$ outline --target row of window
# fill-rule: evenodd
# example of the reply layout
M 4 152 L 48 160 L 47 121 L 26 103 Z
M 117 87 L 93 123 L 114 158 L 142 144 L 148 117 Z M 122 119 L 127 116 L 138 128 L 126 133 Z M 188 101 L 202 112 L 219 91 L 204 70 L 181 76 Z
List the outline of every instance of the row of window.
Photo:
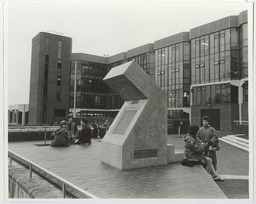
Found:
M 196 87 L 193 88 L 193 105 L 207 105 L 225 103 L 238 103 L 238 88 L 229 84 L 221 84 L 217 85 L 213 85 Z
M 223 52 L 216 54 L 199 58 L 192 59 L 191 62 L 191 83 L 194 84 L 200 84 L 212 82 L 216 82 L 229 80 L 234 79 L 238 79 L 242 76 L 240 76 L 239 61 L 239 51 L 225 51 L 227 52 Z
M 239 43 L 238 34 L 239 30 L 235 28 L 230 28 L 219 32 L 211 33 L 213 34 L 203 36 L 199 38 L 192 39 L 191 42 L 191 57 L 192 59 L 200 56 L 204 56 L 216 53 L 223 52 L 229 50 L 237 50 L 239 47 Z
M 103 82 L 102 78 L 98 78 L 94 77 L 95 78 L 90 77 L 92 78 L 87 78 L 77 79 L 76 82 L 76 91 L 92 92 L 101 93 L 110 93 L 111 91 L 111 89 Z M 74 81 L 75 83 L 73 76 L 71 79 L 70 87 L 70 91 L 74 91 Z
M 85 93 L 83 92 L 78 92 L 76 98 L 76 108 L 95 109 L 99 108 L 102 109 L 116 109 L 121 108 L 121 107 L 123 103 L 119 96 L 112 94 L 107 95 L 105 94 Z M 70 107 L 74 107 L 74 92 L 70 97 Z

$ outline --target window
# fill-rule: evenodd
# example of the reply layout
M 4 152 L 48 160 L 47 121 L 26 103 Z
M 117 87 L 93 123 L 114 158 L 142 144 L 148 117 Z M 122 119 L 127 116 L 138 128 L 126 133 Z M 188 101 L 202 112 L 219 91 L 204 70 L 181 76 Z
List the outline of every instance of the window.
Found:
M 205 52 L 205 41 L 204 37 L 201 37 L 200 40 L 200 56 L 204 56 L 205 55 L 204 50 Z
M 196 57 L 199 57 L 200 41 L 199 39 L 196 39 L 195 44 L 196 42 Z
M 248 77 L 248 47 L 244 47 L 242 50 L 242 68 L 243 78 Z
M 211 34 L 210 37 L 210 54 L 214 54 L 214 34 Z
M 210 82 L 214 82 L 215 75 L 213 74 L 215 73 L 214 70 L 214 55 L 210 55 Z
M 195 58 L 195 39 L 194 39 L 192 40 L 191 41 L 191 58 Z
M 220 85 L 217 85 L 215 86 L 216 90 L 215 88 L 216 92 L 214 99 L 214 103 L 218 104 L 222 102 L 221 91 L 220 93 L 221 89 L 220 91 Z
M 236 28 L 231 28 L 231 49 L 234 50 L 238 49 L 238 33 Z
M 202 89 L 202 103 L 203 105 L 206 104 L 206 87 L 204 86 L 200 89 Z
M 54 109 L 54 116 L 57 117 L 65 117 L 66 116 L 66 112 L 65 109 Z
M 246 82 L 243 86 L 243 102 L 246 102 L 247 104 L 248 100 L 248 82 Z
M 230 35 L 231 37 L 230 33 L 230 29 L 226 29 L 228 30 L 225 30 L 225 50 L 230 50 Z
M 210 72 L 209 68 L 210 70 L 209 63 L 209 56 L 205 56 L 205 83 L 208 83 L 209 81 L 209 70 Z
M 215 53 L 217 53 L 219 52 L 219 33 L 216 33 L 214 36 L 214 45 L 215 49 L 214 47 Z
M 225 34 L 223 30 L 221 33 L 220 31 L 220 52 L 223 52 L 225 49 L 225 42 L 224 44 Z
M 209 35 L 205 36 L 205 41 L 204 45 L 205 51 L 205 55 L 209 55 Z
M 220 81 L 225 81 L 226 79 L 225 63 L 225 53 L 223 52 L 221 53 L 220 54 Z
M 211 86 L 206 86 L 206 104 L 211 104 L 212 103 L 211 92 Z
M 243 46 L 248 46 L 248 24 L 247 23 L 242 25 L 242 30 L 243 42 Z
M 239 77 L 239 51 L 231 51 L 231 79 L 238 79 Z
M 196 90 L 196 96 L 197 100 L 196 98 L 196 104 L 199 105 L 202 103 L 201 98 L 201 87 L 197 87 Z
M 58 41 L 58 58 L 61 59 L 62 55 L 62 41 Z
M 47 54 L 49 54 L 50 42 L 50 38 L 46 37 L 48 38 L 45 38 L 45 54 L 49 55 Z

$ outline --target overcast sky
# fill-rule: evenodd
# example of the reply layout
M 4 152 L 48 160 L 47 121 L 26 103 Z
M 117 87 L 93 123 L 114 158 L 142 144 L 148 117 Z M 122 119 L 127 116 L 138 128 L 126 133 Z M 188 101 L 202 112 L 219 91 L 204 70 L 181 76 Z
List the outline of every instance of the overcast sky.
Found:
M 29 92 L 31 61 L 31 54 L 32 38 L 40 32 L 53 31 L 60 33 L 73 39 L 72 53 L 80 52 L 103 56 L 105 54 L 112 55 L 120 53 L 148 43 L 152 43 L 157 40 L 185 31 L 189 31 L 190 29 L 230 15 L 237 15 L 242 11 L 248 9 L 248 4 L 234 3 L 221 3 L 215 4 L 205 3 L 197 4 L 153 3 L 109 3 L 105 4 L 101 3 L 69 4 L 14 4 L 8 4 L 5 8 L 5 45 L 7 49 L 5 53 L 5 59 L 8 64 L 5 68 L 8 73 L 8 104 L 29 104 Z

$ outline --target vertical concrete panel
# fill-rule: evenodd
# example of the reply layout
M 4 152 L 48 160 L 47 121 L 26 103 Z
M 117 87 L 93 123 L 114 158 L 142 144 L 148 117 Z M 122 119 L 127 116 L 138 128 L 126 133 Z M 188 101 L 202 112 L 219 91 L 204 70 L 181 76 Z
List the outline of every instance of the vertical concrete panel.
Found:
M 248 103 L 243 103 L 241 104 L 242 106 L 242 121 L 248 121 L 249 120 L 248 111 Z
M 25 123 L 25 105 L 23 105 L 22 116 L 22 124 L 24 127 Z

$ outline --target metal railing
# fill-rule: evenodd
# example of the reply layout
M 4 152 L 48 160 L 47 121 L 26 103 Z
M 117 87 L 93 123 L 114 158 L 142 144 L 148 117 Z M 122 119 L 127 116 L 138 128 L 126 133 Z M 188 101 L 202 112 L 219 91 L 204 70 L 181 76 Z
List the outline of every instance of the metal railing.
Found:
M 237 125 L 240 124 L 244 125 L 248 125 L 249 123 L 249 121 L 244 121 L 234 120 L 233 123 Z
M 63 198 L 66 198 L 67 193 L 68 194 L 72 196 L 74 197 L 72 198 L 83 198 L 98 199 L 97 197 L 86 191 L 77 186 L 58 176 L 40 166 L 17 154 L 10 150 L 8 150 L 8 156 L 10 159 L 9 164 L 11 165 L 13 160 L 29 169 L 29 179 L 31 179 L 34 173 L 41 177 L 42 179 L 46 180 L 50 183 L 54 184 L 57 188 L 61 190 Z

